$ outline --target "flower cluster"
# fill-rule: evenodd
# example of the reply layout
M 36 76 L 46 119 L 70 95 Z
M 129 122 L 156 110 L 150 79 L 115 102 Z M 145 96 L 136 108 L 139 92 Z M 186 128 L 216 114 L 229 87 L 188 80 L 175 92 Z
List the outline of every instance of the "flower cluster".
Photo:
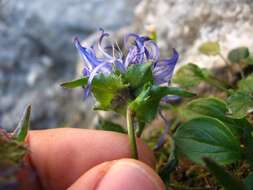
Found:
M 109 37 L 109 34 L 105 32 L 101 28 L 101 35 L 97 43 L 89 47 L 83 47 L 80 42 L 76 37 L 74 43 L 85 63 L 83 71 L 83 75 L 88 78 L 88 82 L 85 91 L 85 96 L 88 96 L 90 92 L 92 81 L 97 74 L 102 73 L 108 75 L 113 73 L 117 70 L 121 72 L 122 74 L 125 73 L 129 66 L 135 64 L 142 64 L 151 63 L 153 67 L 151 67 L 154 80 L 156 85 L 162 85 L 167 84 L 170 82 L 174 68 L 177 62 L 179 55 L 175 49 L 173 49 L 173 53 L 171 58 L 165 59 L 160 59 L 159 49 L 156 43 L 146 36 L 140 36 L 136 34 L 131 33 L 126 36 L 124 41 L 124 45 L 127 50 L 127 54 L 123 56 L 123 54 L 119 48 L 115 48 L 113 43 L 109 46 L 103 47 L 103 43 L 104 39 Z

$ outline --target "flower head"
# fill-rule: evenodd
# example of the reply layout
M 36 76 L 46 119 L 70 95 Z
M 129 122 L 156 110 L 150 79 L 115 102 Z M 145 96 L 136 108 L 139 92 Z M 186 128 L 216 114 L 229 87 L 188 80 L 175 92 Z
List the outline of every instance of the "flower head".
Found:
M 158 47 L 154 41 L 150 40 L 150 38 L 145 36 L 139 36 L 136 34 L 135 34 L 131 33 L 133 34 L 128 34 L 125 39 L 125 45 L 128 50 L 128 53 L 125 59 L 124 64 L 126 68 L 130 65 L 133 64 L 142 64 L 147 62 L 151 60 L 152 61 L 157 61 L 159 58 L 159 51 Z M 133 40 L 132 44 L 128 45 L 130 40 L 131 37 Z
M 132 64 L 141 64 L 149 62 L 153 63 L 152 67 L 152 71 L 154 79 L 157 85 L 168 83 L 169 83 L 176 64 L 178 60 L 179 56 L 179 55 L 175 49 L 173 49 L 173 53 L 171 58 L 167 59 L 160 59 L 160 56 L 159 49 L 156 43 L 148 38 L 148 37 L 143 36 L 139 36 L 136 34 L 129 34 L 126 38 L 125 43 L 126 45 L 130 37 L 134 37 L 134 45 L 128 46 L 127 47 L 129 51 L 126 57 L 125 62 L 125 67 L 127 67 Z
M 82 46 L 77 38 L 75 40 L 75 45 L 84 61 L 85 65 L 83 71 L 83 75 L 88 78 L 88 83 L 85 89 L 85 96 L 88 96 L 91 88 L 92 81 L 97 74 L 102 73 L 106 75 L 113 73 L 117 68 L 122 74 L 125 73 L 129 66 L 133 64 L 139 64 L 152 63 L 152 71 L 154 80 L 157 85 L 166 84 L 170 82 L 174 69 L 178 59 L 179 55 L 175 49 L 173 49 L 173 53 L 171 58 L 167 59 L 160 59 L 160 55 L 158 45 L 148 37 L 144 36 L 140 36 L 136 34 L 132 33 L 127 35 L 124 42 L 127 52 L 126 56 L 124 57 L 121 52 L 119 48 L 117 50 L 114 46 L 114 43 L 109 44 L 109 46 L 103 47 L 103 43 L 104 39 L 109 37 L 109 34 L 100 29 L 101 35 L 98 40 L 97 44 L 90 47 L 86 47 Z
M 95 46 L 87 47 L 83 47 L 77 37 L 74 41 L 76 47 L 78 50 L 85 64 L 83 71 L 83 75 L 88 78 L 88 83 L 85 89 L 85 96 L 88 96 L 90 92 L 92 81 L 97 74 L 102 73 L 106 75 L 109 75 L 113 70 L 113 63 L 117 61 L 116 60 L 102 49 L 101 44 L 104 37 L 110 35 L 102 31 L 102 34 L 99 40 L 99 42 L 97 46 L 98 47 L 96 50 Z M 98 57 L 97 53 L 99 53 L 95 51 L 100 51 L 100 53 L 104 56 L 102 57 Z

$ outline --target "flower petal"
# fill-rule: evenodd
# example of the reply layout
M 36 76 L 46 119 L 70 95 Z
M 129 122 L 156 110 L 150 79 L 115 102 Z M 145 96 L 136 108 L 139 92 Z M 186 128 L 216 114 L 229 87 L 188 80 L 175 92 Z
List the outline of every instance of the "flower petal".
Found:
M 87 97 L 89 95 L 91 87 L 92 82 L 94 78 L 98 73 L 99 72 L 106 74 L 110 74 L 112 69 L 110 65 L 112 63 L 106 62 L 103 63 L 99 65 L 94 69 L 92 71 L 90 74 L 87 84 L 87 86 L 85 88 L 85 97 Z
M 160 84 L 169 83 L 171 79 L 174 69 L 179 57 L 179 55 L 175 49 L 173 49 L 173 54 L 171 58 L 169 59 L 160 60 L 156 63 L 154 65 L 152 70 L 153 74 L 156 84 Z
M 100 62 L 96 57 L 95 53 L 92 48 L 88 48 L 81 46 L 80 42 L 77 37 L 76 39 L 75 37 L 74 43 L 80 54 L 89 70 L 91 71 L 94 68 L 100 64 L 101 64 L 101 60 Z

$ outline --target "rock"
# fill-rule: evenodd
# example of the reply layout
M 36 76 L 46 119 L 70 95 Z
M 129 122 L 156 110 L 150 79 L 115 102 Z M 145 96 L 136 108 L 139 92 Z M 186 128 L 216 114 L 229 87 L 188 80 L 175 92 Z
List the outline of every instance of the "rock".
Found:
M 111 37 L 121 44 L 124 35 L 134 32 L 140 34 L 147 34 L 150 29 L 155 28 L 158 36 L 158 44 L 163 57 L 169 57 L 172 48 L 176 48 L 180 55 L 179 65 L 177 63 L 177 68 L 184 64 L 191 62 L 198 64 L 201 67 L 213 68 L 222 66 L 226 63 L 218 56 L 212 56 L 208 57 L 199 53 L 198 50 L 199 46 L 204 42 L 209 41 L 220 41 L 221 53 L 226 58 L 228 51 L 239 46 L 246 46 L 253 50 L 252 36 L 253 32 L 253 1 L 249 0 L 186 0 L 143 0 L 138 5 L 135 11 L 134 23 L 115 32 L 111 32 Z M 82 43 L 86 45 L 93 44 L 97 39 L 100 34 L 93 34 Z M 77 66 L 77 74 L 80 75 L 83 67 L 83 63 L 81 60 Z M 109 114 L 104 117 L 111 118 L 112 114 Z
M 172 47 L 176 48 L 181 53 L 181 58 L 180 63 L 193 62 L 205 67 L 216 67 L 225 63 L 218 57 L 207 57 L 198 53 L 198 47 L 207 40 L 220 41 L 222 53 L 225 57 L 230 49 L 240 46 L 246 46 L 253 50 L 252 36 L 253 30 L 252 24 L 253 22 L 253 1 L 249 0 L 186 0 L 147 0 L 141 2 L 136 9 L 136 16 L 135 21 L 131 29 L 134 31 L 141 33 L 145 32 L 146 28 L 153 25 L 156 29 L 158 34 L 158 43 L 163 51 L 163 55 L 168 55 Z
M 75 126 L 89 126 L 92 120 L 90 112 L 91 108 L 89 101 L 83 102 L 82 90 L 67 92 L 59 87 L 60 82 L 75 78 L 75 67 L 77 60 L 77 54 L 72 42 L 73 38 L 78 35 L 83 38 L 96 30 L 100 27 L 104 27 L 109 29 L 114 30 L 129 23 L 132 19 L 133 15 L 133 8 L 139 0 L 107 0 L 109 1 L 95 0 L 87 1 L 71 0 L 51 1 L 47 0 L 39 1 L 28 0 L 24 1 L 2 0 L 0 4 L 0 79 L 0 125 L 10 130 L 14 127 L 27 104 L 33 104 L 32 122 L 34 128 L 50 128 L 71 123 Z

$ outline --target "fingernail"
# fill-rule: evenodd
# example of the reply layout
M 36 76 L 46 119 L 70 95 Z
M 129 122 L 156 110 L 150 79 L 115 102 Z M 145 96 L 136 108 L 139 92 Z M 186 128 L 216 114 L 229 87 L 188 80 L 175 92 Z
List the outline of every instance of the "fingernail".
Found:
M 97 186 L 96 190 L 151 190 L 160 190 L 164 189 L 161 181 L 157 174 L 150 168 L 142 163 L 138 161 L 128 160 L 123 160 L 115 162 L 107 172 L 106 174 L 101 180 Z

